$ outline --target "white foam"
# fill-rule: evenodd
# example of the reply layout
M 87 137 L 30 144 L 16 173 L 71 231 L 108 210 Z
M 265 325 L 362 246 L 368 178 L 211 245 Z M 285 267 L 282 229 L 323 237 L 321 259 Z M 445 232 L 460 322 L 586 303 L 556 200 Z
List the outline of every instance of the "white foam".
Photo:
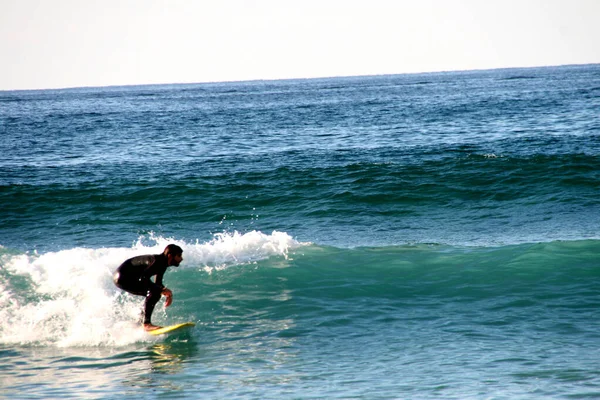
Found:
M 233 234 L 216 234 L 213 240 L 208 243 L 201 244 L 197 243 L 186 248 L 183 255 L 192 261 L 186 265 L 203 265 L 205 271 L 210 273 L 214 270 L 220 270 L 230 266 L 255 262 L 273 256 L 282 256 L 288 258 L 289 251 L 302 245 L 286 233 L 274 231 L 270 236 L 257 231 L 253 231 L 245 234 L 241 234 L 235 231 Z
M 41 254 L 3 255 L 2 266 L 12 277 L 21 276 L 28 284 L 16 284 L 9 281 L 0 282 L 0 343 L 53 344 L 59 346 L 125 345 L 143 340 L 152 340 L 134 323 L 139 316 L 142 301 L 140 297 L 128 295 L 115 287 L 112 281 L 113 270 L 125 260 L 136 255 L 160 253 L 168 243 L 176 243 L 184 249 L 184 261 L 180 267 L 204 269 L 208 271 L 242 263 L 253 262 L 273 256 L 288 257 L 289 250 L 302 245 L 285 233 L 275 232 L 269 235 L 255 231 L 247 233 L 217 234 L 211 242 L 190 244 L 183 241 L 151 236 L 147 239 L 140 238 L 131 248 L 103 248 L 99 249 L 79 248 Z

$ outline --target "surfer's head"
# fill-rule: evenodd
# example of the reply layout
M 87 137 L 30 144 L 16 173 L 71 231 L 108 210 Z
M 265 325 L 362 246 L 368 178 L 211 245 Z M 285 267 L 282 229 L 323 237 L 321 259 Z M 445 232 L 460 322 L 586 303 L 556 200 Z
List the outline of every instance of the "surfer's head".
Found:
M 164 250 L 163 254 L 167 257 L 169 266 L 175 266 L 175 267 L 179 266 L 179 265 L 183 259 L 182 255 L 183 251 L 180 247 L 174 244 L 169 244 Z

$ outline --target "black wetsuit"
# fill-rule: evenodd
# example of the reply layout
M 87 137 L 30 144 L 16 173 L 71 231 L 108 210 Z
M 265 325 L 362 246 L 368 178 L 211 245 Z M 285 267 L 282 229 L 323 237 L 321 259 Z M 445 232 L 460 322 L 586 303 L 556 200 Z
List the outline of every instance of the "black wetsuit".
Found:
M 160 299 L 162 291 L 165 287 L 162 283 L 163 276 L 168 266 L 167 256 L 161 254 L 157 255 L 147 255 L 134 257 L 127 260 L 118 267 L 114 275 L 114 282 L 116 286 L 130 293 L 146 297 L 142 314 L 144 324 L 151 324 L 151 316 L 155 306 Z M 151 276 L 156 276 L 155 281 L 151 281 Z

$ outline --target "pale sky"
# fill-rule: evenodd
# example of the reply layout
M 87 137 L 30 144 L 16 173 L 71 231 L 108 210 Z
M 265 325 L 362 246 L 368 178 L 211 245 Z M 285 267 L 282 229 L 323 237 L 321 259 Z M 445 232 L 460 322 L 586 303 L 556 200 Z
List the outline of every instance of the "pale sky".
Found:
M 600 63 L 600 0 L 279 0 L 0 0 L 0 90 L 167 83 L 188 83 L 245 80 L 345 76 L 577 64 Z

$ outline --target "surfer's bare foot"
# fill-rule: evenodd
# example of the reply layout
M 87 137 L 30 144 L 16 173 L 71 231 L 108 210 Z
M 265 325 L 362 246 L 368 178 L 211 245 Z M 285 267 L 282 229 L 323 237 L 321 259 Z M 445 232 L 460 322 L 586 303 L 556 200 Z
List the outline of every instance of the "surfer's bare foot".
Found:
M 144 330 L 146 331 L 150 331 L 158 329 L 162 328 L 160 327 L 162 326 L 158 326 L 151 324 L 144 324 Z

